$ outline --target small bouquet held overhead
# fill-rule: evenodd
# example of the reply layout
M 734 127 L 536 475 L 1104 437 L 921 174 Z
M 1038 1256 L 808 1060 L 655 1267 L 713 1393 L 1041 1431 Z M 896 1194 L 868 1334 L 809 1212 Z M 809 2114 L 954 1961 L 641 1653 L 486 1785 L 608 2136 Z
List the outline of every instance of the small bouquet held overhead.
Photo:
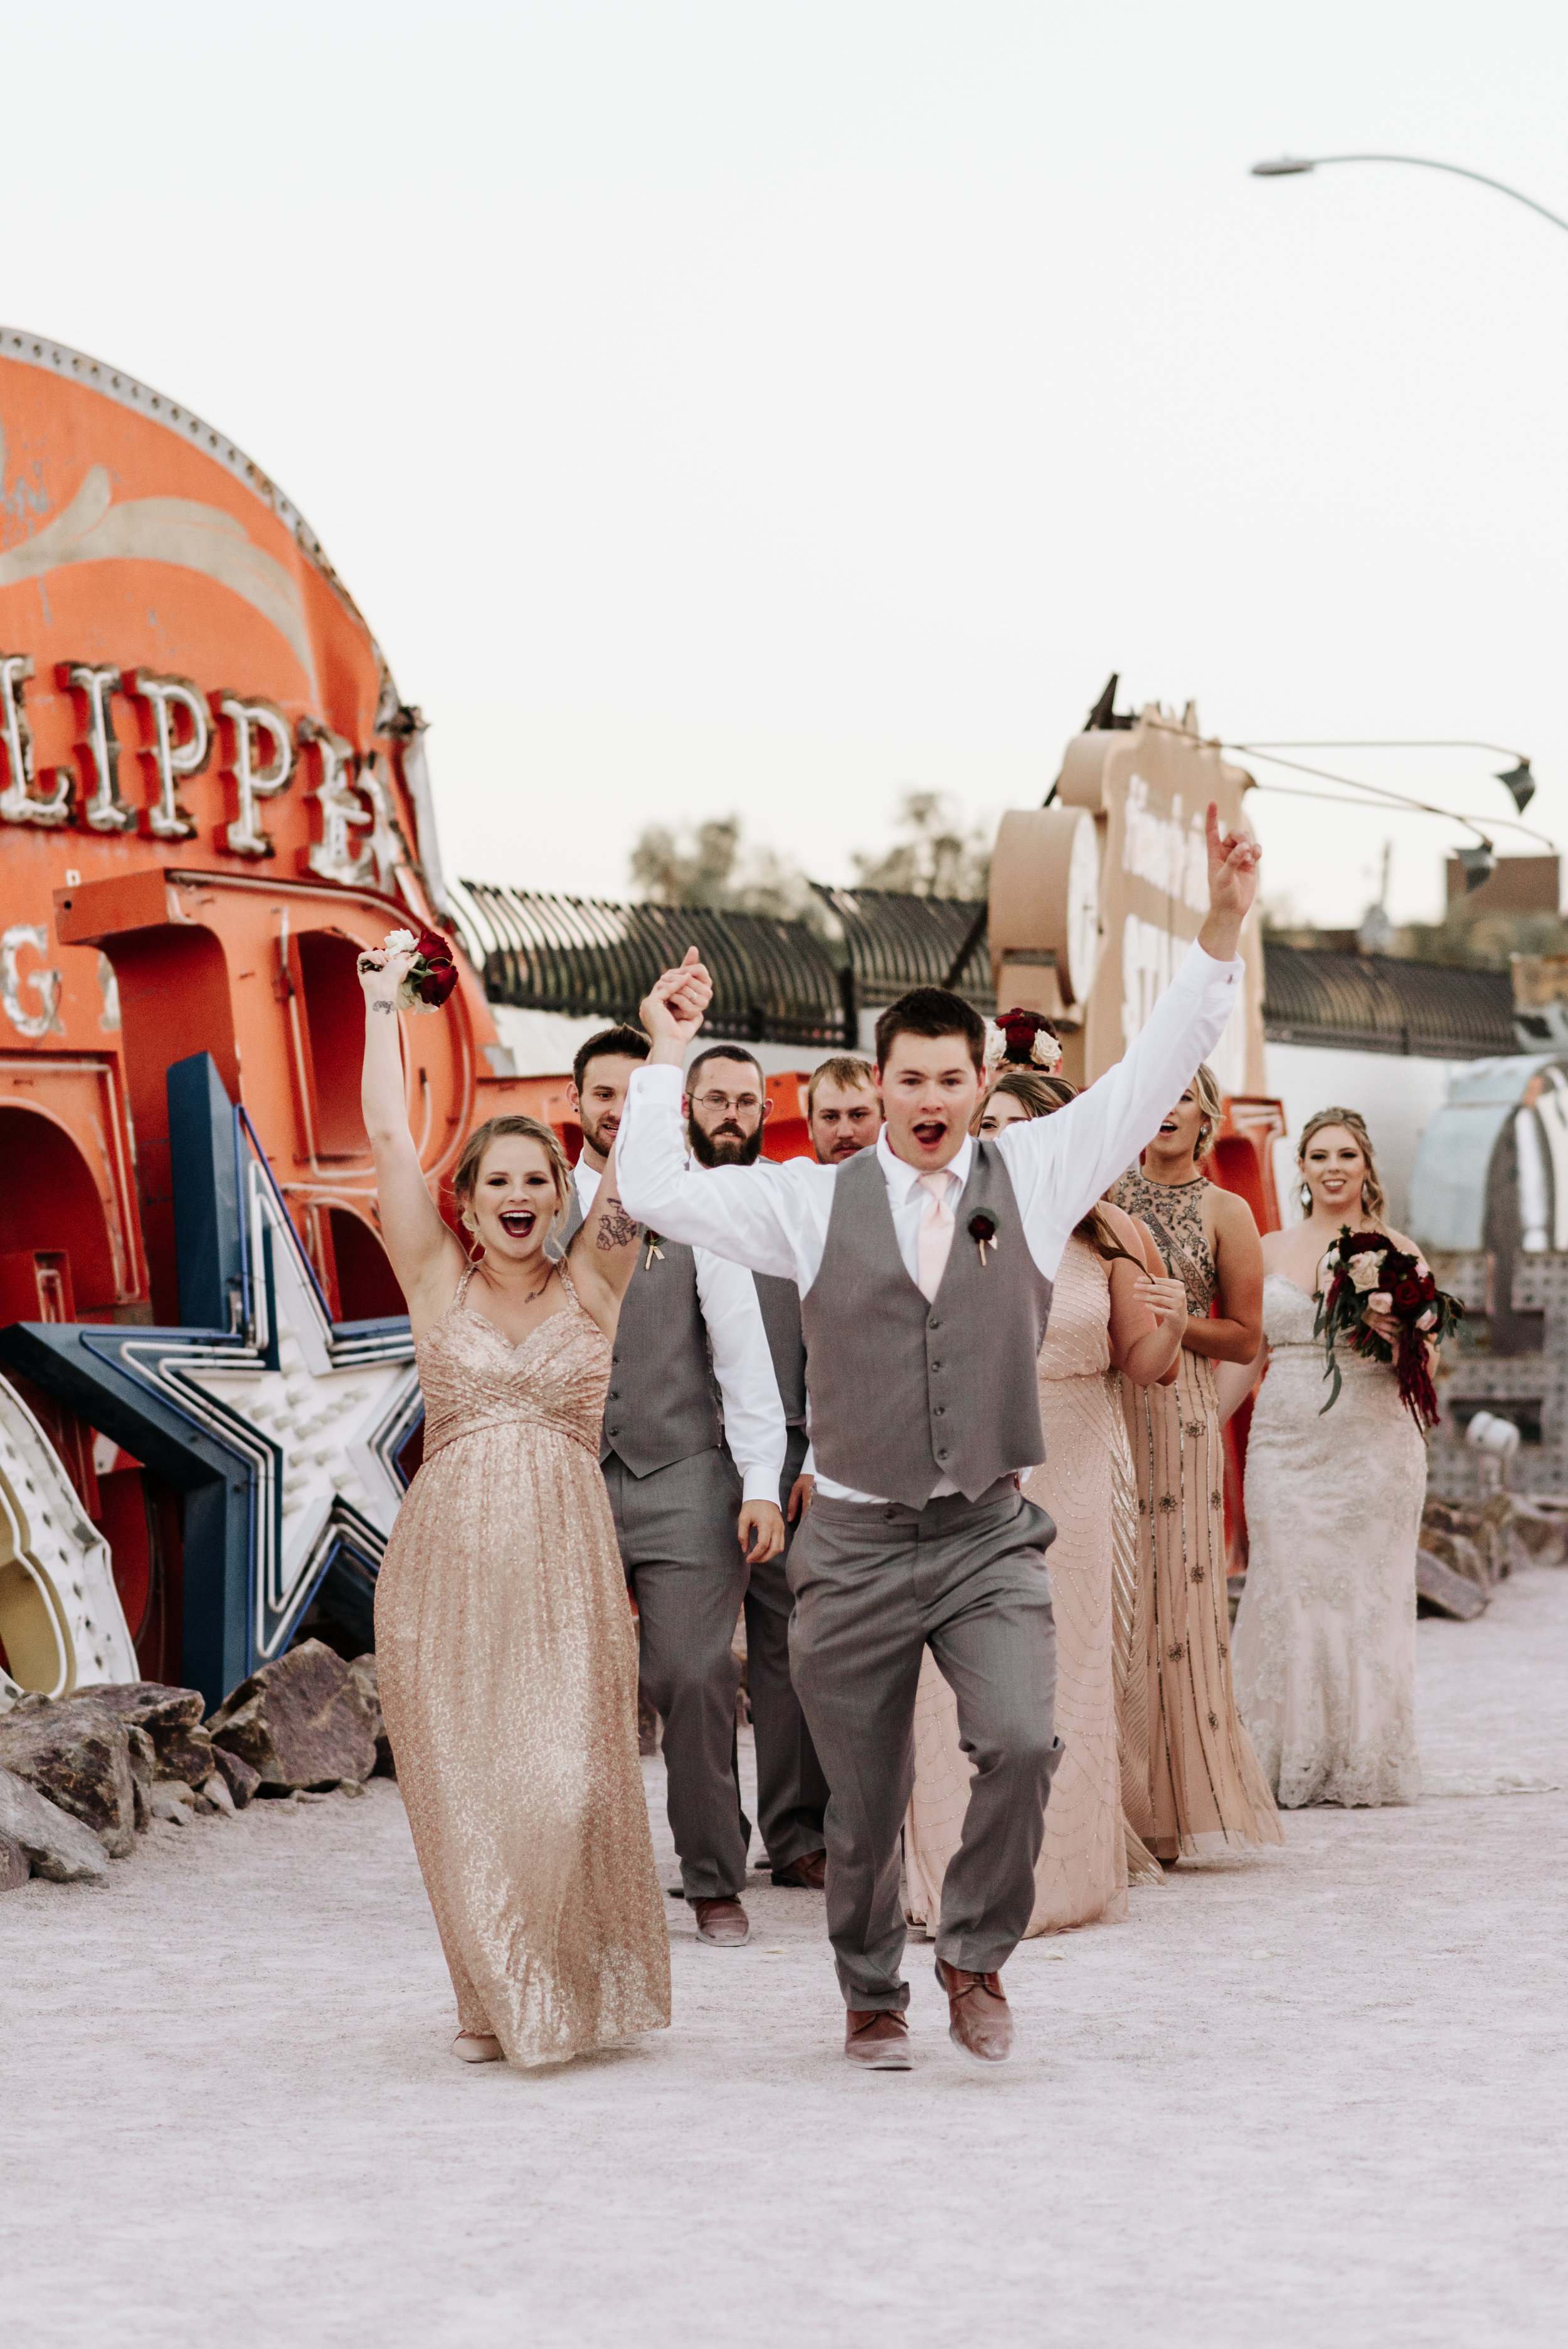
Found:
M 413 957 L 398 987 L 396 1000 L 398 1009 L 420 1013 L 438 1011 L 457 987 L 459 975 L 449 942 L 438 933 L 424 927 L 418 936 L 404 928 L 387 935 L 383 949 L 388 956 L 407 951 Z
M 1439 1413 L 1427 1340 L 1441 1341 L 1463 1316 L 1464 1308 L 1454 1297 L 1439 1289 L 1427 1264 L 1418 1256 L 1398 1248 L 1385 1234 L 1343 1228 L 1323 1261 L 1333 1278 L 1318 1302 L 1314 1335 L 1324 1337 L 1331 1393 L 1320 1411 L 1320 1417 L 1338 1400 L 1343 1381 L 1335 1350 L 1341 1340 L 1365 1358 L 1395 1366 L 1400 1400 L 1422 1433 L 1438 1425 Z M 1398 1326 L 1393 1343 L 1368 1326 L 1362 1317 L 1368 1309 L 1393 1319 Z

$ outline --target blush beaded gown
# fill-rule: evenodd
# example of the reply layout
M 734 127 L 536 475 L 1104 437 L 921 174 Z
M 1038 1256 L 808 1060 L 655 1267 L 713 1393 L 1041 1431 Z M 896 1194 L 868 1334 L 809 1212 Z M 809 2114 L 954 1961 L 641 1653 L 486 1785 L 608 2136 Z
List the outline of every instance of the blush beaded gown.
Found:
M 1277 1809 L 1237 1707 L 1233 1679 L 1223 1516 L 1223 1444 L 1212 1363 L 1183 1348 L 1177 1379 L 1171 1387 L 1144 1389 L 1121 1381 L 1138 1495 L 1150 1740 L 1153 1851 L 1162 1859 L 1284 1842 Z M 1202 1226 L 1205 1178 L 1177 1185 L 1157 1185 L 1135 1169 L 1115 1187 L 1115 1202 L 1148 1226 L 1172 1276 L 1183 1280 L 1192 1318 L 1207 1318 L 1219 1279 Z
M 669 1943 L 653 1854 L 636 1737 L 637 1644 L 598 1454 L 611 1349 L 560 1269 L 567 1303 L 516 1346 L 464 1303 L 471 1269 L 442 1319 L 416 1347 L 427 1412 L 424 1463 L 405 1498 L 377 1579 L 376 1610 L 379 1692 L 418 1859 L 454 1985 L 460 2031 L 496 2035 L 509 2061 L 523 2066 L 560 2059 L 669 2024 Z
M 1077 1237 L 1069 1240 L 1057 1273 L 1037 1375 L 1047 1459 L 1025 1481 L 1026 1496 L 1052 1515 L 1057 1534 L 1047 1553 L 1057 1637 L 1056 1732 L 1066 1748 L 1050 1786 L 1029 1935 L 1124 1916 L 1130 1864 L 1134 1881 L 1161 1874 L 1124 1816 L 1122 1745 L 1144 1757 L 1132 1775 L 1135 1797 L 1148 1768 L 1141 1677 L 1130 1675 L 1135 1719 L 1121 1721 L 1117 1651 L 1128 1652 L 1136 1578 L 1136 1526 L 1126 1435 L 1109 1352 L 1109 1270 L 1099 1252 Z M 911 1922 L 934 1925 L 945 1870 L 960 1839 L 972 1769 L 960 1746 L 955 1699 L 927 1651 L 923 1660 L 914 1715 L 915 1782 L 905 1826 L 906 1913 Z

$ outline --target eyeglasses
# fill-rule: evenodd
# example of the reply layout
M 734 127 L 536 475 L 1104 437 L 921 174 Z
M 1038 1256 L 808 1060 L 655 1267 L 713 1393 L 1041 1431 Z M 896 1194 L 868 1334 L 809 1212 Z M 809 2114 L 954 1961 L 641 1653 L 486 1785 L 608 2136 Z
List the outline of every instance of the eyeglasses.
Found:
M 760 1099 L 754 1092 L 733 1095 L 712 1090 L 696 1098 L 696 1105 L 716 1115 L 727 1111 L 752 1112 L 761 1108 Z

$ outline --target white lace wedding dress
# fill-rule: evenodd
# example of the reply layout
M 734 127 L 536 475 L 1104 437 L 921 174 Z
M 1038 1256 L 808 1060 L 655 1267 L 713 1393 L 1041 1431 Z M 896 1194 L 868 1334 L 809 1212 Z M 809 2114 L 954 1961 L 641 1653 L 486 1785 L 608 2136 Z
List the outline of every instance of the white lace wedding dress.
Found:
M 1338 1352 L 1344 1387 L 1336 1402 L 1320 1417 L 1327 1393 L 1323 1341 L 1313 1335 L 1315 1302 L 1284 1275 L 1269 1274 L 1264 1288 L 1264 1326 L 1271 1354 L 1249 1433 L 1244 1489 L 1249 1549 L 1246 1582 L 1232 1641 L 1236 1699 L 1264 1770 L 1282 1808 L 1326 1802 L 1351 1806 L 1412 1803 L 1421 1792 L 1414 1719 L 1416 1556 L 1426 1478 L 1425 1443 L 1399 1400 L 1393 1368 Z

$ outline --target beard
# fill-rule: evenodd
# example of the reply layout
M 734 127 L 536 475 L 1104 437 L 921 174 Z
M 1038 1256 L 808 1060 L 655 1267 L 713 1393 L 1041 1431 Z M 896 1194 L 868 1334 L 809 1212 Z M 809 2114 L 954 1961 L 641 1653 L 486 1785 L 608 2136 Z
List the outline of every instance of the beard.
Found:
M 687 1135 L 691 1154 L 703 1167 L 711 1168 L 731 1165 L 751 1165 L 760 1155 L 763 1137 L 761 1124 L 748 1139 L 732 1132 L 710 1136 L 692 1118 L 688 1118 Z

